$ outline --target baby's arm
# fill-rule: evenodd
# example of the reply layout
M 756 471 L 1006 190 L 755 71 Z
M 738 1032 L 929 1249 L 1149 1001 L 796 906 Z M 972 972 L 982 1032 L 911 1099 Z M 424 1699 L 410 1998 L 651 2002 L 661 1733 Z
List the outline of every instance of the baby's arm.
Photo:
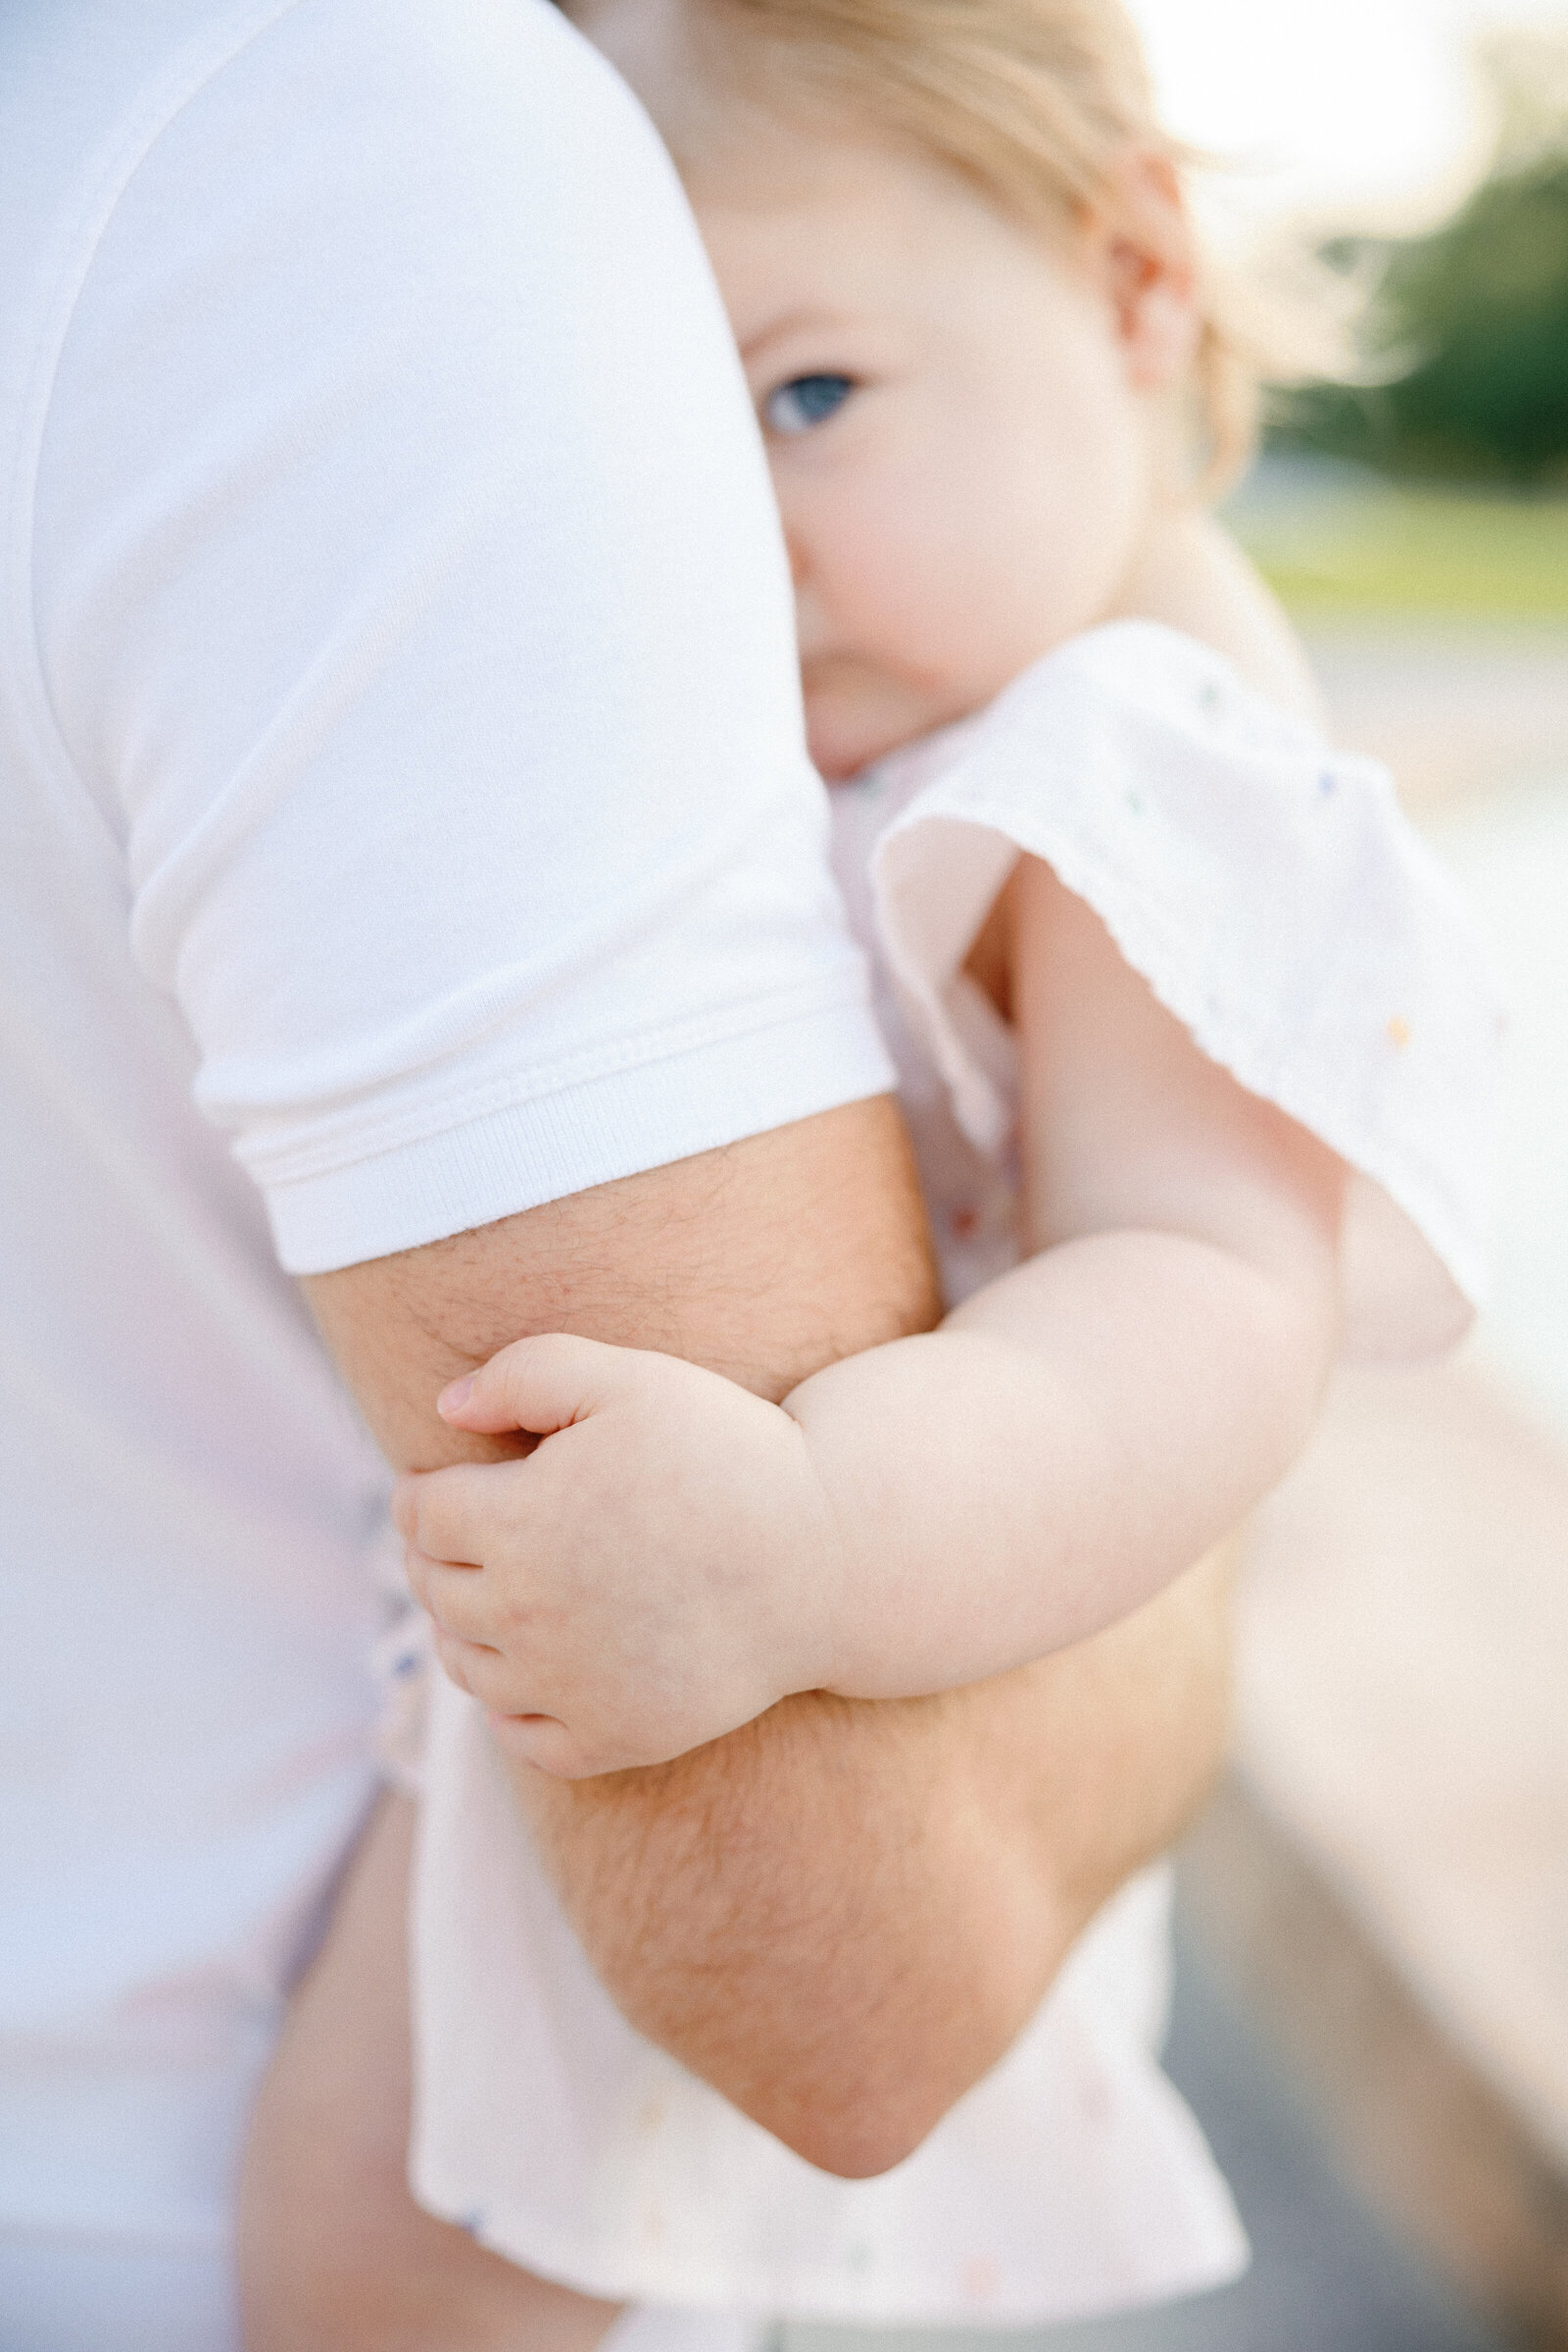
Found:
M 1139 1605 L 1243 1516 L 1288 1465 L 1306 1434 L 1336 1345 L 1341 1163 L 1324 1148 L 1211 1063 L 1121 957 L 1098 917 L 1036 859 L 1022 859 L 1004 899 L 1021 1066 L 1025 1262 L 967 1300 L 920 1348 L 890 1348 L 823 1373 L 789 1399 L 857 1545 L 856 1588 L 867 1592 L 866 1647 L 841 1670 L 871 1690 L 876 1622 L 898 1628 L 887 1669 L 971 1679 L 1082 1639 Z
M 1136 1608 L 1225 1534 L 1284 1470 L 1304 1438 L 1335 1347 L 1340 1162 L 1209 1061 L 1123 960 L 1095 915 L 1035 859 L 1023 859 L 1004 899 L 1022 1065 L 1027 1261 L 966 1302 L 936 1333 L 894 1342 L 814 1373 L 776 1407 L 688 1363 L 560 1336 L 518 1342 L 443 1407 L 464 1428 L 554 1433 L 527 1462 L 441 1471 L 405 1484 L 398 1506 L 448 1670 L 494 1712 L 511 1752 L 568 1775 L 653 1761 L 720 1735 L 791 1691 L 817 1688 L 856 1697 L 912 1696 L 976 1682 L 1081 1640 Z
M 415 1578 L 433 1614 L 447 1670 L 490 1706 L 513 1753 L 569 1775 L 657 1760 L 732 1728 L 796 1689 L 882 1698 L 954 1688 L 1061 1647 L 1125 1615 L 1228 1531 L 1285 1469 L 1305 1435 L 1336 1343 L 1341 1162 L 1209 1061 L 1126 964 L 1092 910 L 1025 857 L 986 929 L 987 966 L 1005 974 L 1020 1047 L 1026 1262 L 967 1301 L 939 1331 L 838 1362 L 800 1386 L 778 1410 L 685 1363 L 554 1337 L 520 1343 L 488 1365 L 447 1417 L 468 1430 L 559 1432 L 530 1464 L 410 1483 L 402 1499 Z M 1224 529 L 1197 509 L 1168 511 L 1152 529 L 1121 608 L 1206 640 L 1274 700 L 1316 718 L 1317 693 L 1289 621 Z

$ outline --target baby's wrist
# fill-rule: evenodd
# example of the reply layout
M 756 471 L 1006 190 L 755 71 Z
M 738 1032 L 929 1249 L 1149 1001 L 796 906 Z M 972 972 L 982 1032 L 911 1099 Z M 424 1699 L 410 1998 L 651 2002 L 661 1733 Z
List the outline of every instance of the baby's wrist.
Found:
M 800 1520 L 803 1537 L 798 1559 L 787 1642 L 790 1691 L 822 1690 L 846 1696 L 862 1696 L 877 1654 L 886 1648 L 886 1628 L 875 1625 L 872 1547 L 864 1521 L 864 1502 L 854 1477 L 847 1477 L 842 1428 L 831 1440 L 808 1421 L 800 1430 L 805 1466 L 813 1491 L 812 1509 Z

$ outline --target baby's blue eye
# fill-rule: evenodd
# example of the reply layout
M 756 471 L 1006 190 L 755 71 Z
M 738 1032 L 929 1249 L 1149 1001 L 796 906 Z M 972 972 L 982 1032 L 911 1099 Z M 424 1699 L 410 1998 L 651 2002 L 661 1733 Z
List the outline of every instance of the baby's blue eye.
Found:
M 811 373 L 795 378 L 769 393 L 763 405 L 764 420 L 771 430 L 782 434 L 799 436 L 832 417 L 855 388 L 855 379 L 840 373 Z

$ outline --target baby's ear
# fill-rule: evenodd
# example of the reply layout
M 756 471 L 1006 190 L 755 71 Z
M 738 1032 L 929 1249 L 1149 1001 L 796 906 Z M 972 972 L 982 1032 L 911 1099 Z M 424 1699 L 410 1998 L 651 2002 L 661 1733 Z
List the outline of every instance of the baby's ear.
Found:
M 1177 169 L 1166 155 L 1133 146 L 1114 161 L 1091 215 L 1091 225 L 1132 383 L 1140 391 L 1160 392 L 1177 384 L 1194 367 L 1202 333 L 1197 243 Z

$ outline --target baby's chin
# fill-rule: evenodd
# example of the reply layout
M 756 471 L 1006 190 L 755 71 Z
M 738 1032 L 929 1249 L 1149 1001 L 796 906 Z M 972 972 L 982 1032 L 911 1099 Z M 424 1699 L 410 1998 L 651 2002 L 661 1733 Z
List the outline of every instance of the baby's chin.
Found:
M 822 675 L 808 664 L 803 677 L 808 743 L 814 765 L 828 784 L 846 782 L 894 752 L 966 713 L 966 703 L 894 680 L 849 678 L 835 665 L 836 674 Z

